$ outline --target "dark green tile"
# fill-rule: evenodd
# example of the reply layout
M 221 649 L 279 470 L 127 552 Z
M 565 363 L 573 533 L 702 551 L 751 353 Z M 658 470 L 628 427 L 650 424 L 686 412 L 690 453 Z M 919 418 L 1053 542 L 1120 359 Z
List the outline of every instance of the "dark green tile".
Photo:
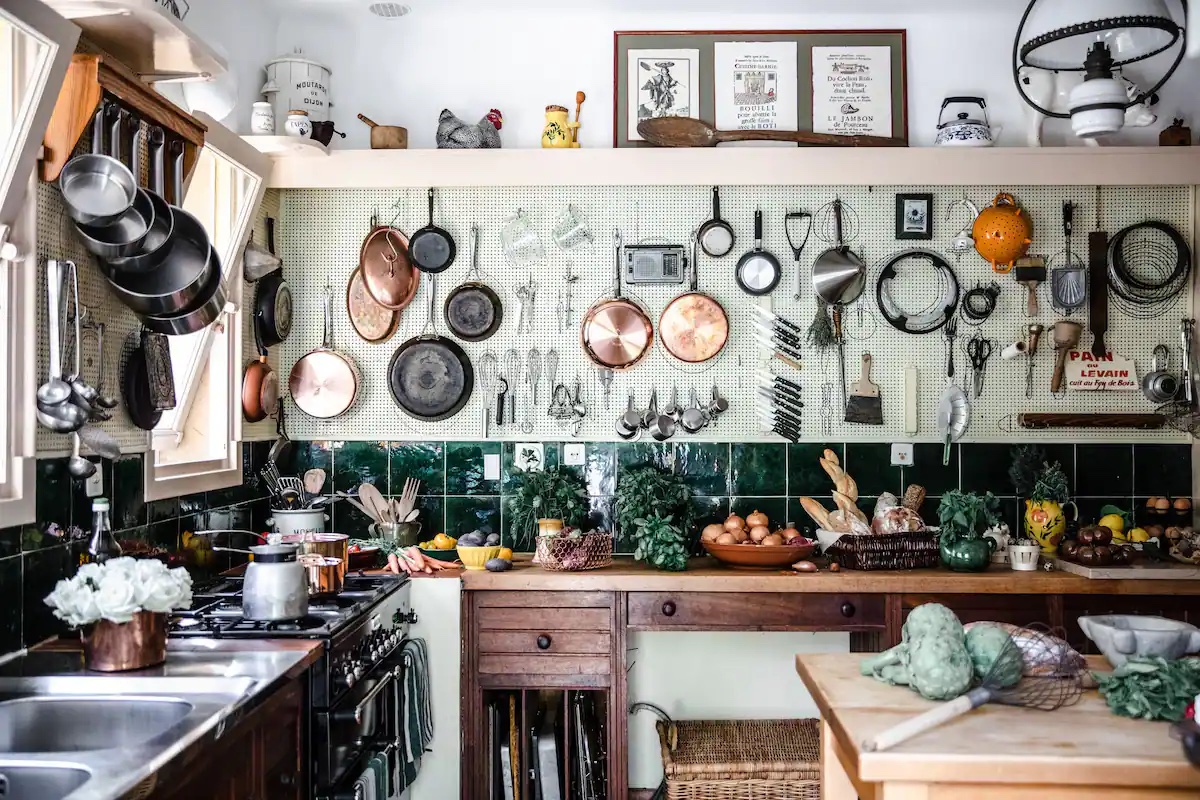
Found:
M 23 624 L 25 644 L 29 646 L 68 630 L 66 624 L 54 617 L 52 611 L 44 604 L 44 599 L 54 588 L 57 581 L 74 573 L 74 566 L 70 562 L 71 550 L 64 546 L 43 549 L 24 555 L 23 592 Z
M 961 490 L 972 492 L 982 492 L 991 491 L 995 494 L 1014 494 L 1014 489 L 1008 475 L 1008 471 L 1012 456 L 1012 445 L 1005 443 L 965 443 L 960 445 L 961 479 Z
M 1016 497 L 1007 496 L 998 498 L 1000 522 L 1008 525 L 1011 533 L 1019 535 L 1022 529 L 1023 507 L 1023 502 Z M 937 524 L 936 506 L 931 511 L 930 524 Z M 927 502 L 925 507 L 929 508 L 931 504 Z
M 491 495 L 500 494 L 499 480 L 484 480 L 484 455 L 500 455 L 502 448 L 501 442 L 487 441 L 485 442 L 447 442 L 446 447 L 446 465 L 445 490 L 448 495 Z
M 891 466 L 891 445 L 887 443 L 847 443 L 846 448 L 846 455 L 843 461 L 844 468 L 856 481 L 860 495 L 877 495 L 887 491 L 896 494 L 902 493 L 902 480 L 900 468 Z
M 422 536 L 429 538 L 445 530 L 445 499 L 441 496 L 426 496 L 418 497 L 416 505 L 420 512 L 417 519 L 422 525 Z
M 939 443 L 916 443 L 913 448 L 913 465 L 902 468 L 902 485 L 906 487 L 912 484 L 922 485 L 928 494 L 938 496 L 959 488 L 959 477 L 960 455 L 958 444 L 951 444 L 948 466 L 943 464 L 944 445 Z
M 318 468 L 325 469 L 327 473 L 332 473 L 333 465 L 333 452 L 332 443 L 328 441 L 298 441 L 293 443 L 291 448 L 290 469 L 288 464 L 284 463 L 279 464 L 280 471 L 284 474 L 302 475 L 307 469 Z
M 457 538 L 476 529 L 488 534 L 501 532 L 501 501 L 499 495 L 480 497 L 446 497 L 445 504 L 446 534 Z
M 1191 446 L 1170 444 L 1136 444 L 1134 448 L 1134 493 L 1140 496 L 1154 496 L 1187 497 L 1191 495 Z
M 62 545 L 70 534 L 72 527 L 63 528 L 54 523 L 40 524 L 24 526 L 21 532 L 20 547 L 27 552 Z M 90 528 L 89 524 L 79 529 L 82 537 Z
M 730 445 L 723 443 L 679 442 L 675 449 L 675 473 L 681 475 L 696 495 L 705 496 L 726 496 L 729 492 Z
M 611 532 L 615 530 L 615 498 L 611 496 L 594 496 L 589 498 L 589 508 L 586 528 L 602 530 Z
M 507 494 L 513 491 L 520 473 L 514 468 L 515 450 L 517 443 L 513 442 L 504 442 L 502 450 L 502 475 L 501 490 L 502 494 Z M 544 460 L 543 469 L 547 469 L 559 465 L 559 448 L 556 442 L 543 442 L 543 456 Z
M 769 526 L 772 530 L 783 526 L 786 522 L 788 501 L 783 497 L 770 497 L 736 496 L 730 498 L 731 513 L 735 514 L 743 518 L 758 510 L 768 516 Z
M 873 516 L 878 497 L 874 496 L 864 496 L 860 495 L 855 505 L 860 509 L 869 521 Z M 925 507 L 929 508 L 930 504 L 927 500 Z
M 1107 497 L 1082 497 L 1073 499 L 1079 511 L 1079 519 L 1082 524 L 1096 524 L 1102 515 L 1101 509 L 1106 505 L 1112 505 L 1124 510 L 1129 510 L 1135 501 L 1129 496 L 1111 496 Z M 1163 519 L 1152 519 L 1146 516 L 1134 515 L 1138 524 L 1150 524 L 1154 523 L 1163 524 Z
M 23 604 L 15 600 L 23 596 L 22 574 L 23 570 L 23 559 L 20 555 L 0 559 L 0 597 L 4 597 L 4 602 L 0 602 L 0 656 L 20 649 L 23 645 L 22 628 Z
M 787 446 L 783 444 L 767 443 L 736 443 L 731 446 L 730 493 L 740 495 L 771 496 L 784 496 L 787 492 Z
M 616 443 L 618 471 L 634 467 L 649 466 L 655 466 L 661 469 L 670 469 L 673 465 L 674 446 L 669 443 L 659 443 L 651 441 L 637 441 L 633 442 L 620 442 Z
M 1079 444 L 1076 448 L 1076 469 L 1075 494 L 1082 497 L 1128 497 L 1133 495 L 1133 454 L 1135 446 L 1127 444 Z
M 337 491 L 356 492 L 359 485 L 370 482 L 385 495 L 389 494 L 389 443 L 380 441 L 347 441 L 332 443 L 332 453 L 333 467 L 328 480 L 333 485 L 325 491 Z
M 331 522 L 333 531 L 344 534 L 353 539 L 364 539 L 373 538 L 369 528 L 372 521 L 369 517 L 345 501 L 335 504 Z
M 146 503 L 146 523 L 151 524 L 177 518 L 181 515 L 180 498 L 176 497 Z
M 22 553 L 22 540 L 25 527 L 33 528 L 36 533 L 36 525 L 18 526 L 6 527 L 0 530 L 0 559 L 10 557 Z
M 53 522 L 68 528 L 72 522 L 73 494 L 72 480 L 67 470 L 67 459 L 39 459 L 36 468 L 36 511 L 37 521 L 43 525 Z M 90 521 L 86 516 L 82 525 L 88 525 Z
M 695 520 L 693 528 L 688 534 L 689 546 L 689 551 L 695 555 L 701 555 L 705 552 L 699 544 L 700 535 L 704 527 L 710 524 L 722 524 L 729 515 L 729 497 L 702 496 L 691 498 L 691 503 Z
M 208 491 L 206 501 L 210 510 L 236 506 L 248 502 L 256 496 L 256 490 L 252 484 L 244 484 Z
M 584 443 L 585 453 L 585 465 L 583 469 L 585 479 L 587 483 L 587 490 L 590 495 L 611 495 L 615 492 L 616 478 L 616 445 L 612 443 L 600 443 Z
M 390 447 L 390 493 L 398 497 L 403 491 L 405 481 L 408 477 L 421 481 L 420 493 L 426 495 L 439 495 L 445 493 L 445 451 L 444 444 L 440 442 L 408 443 L 391 442 Z
M 204 513 L 209 509 L 206 493 L 201 492 L 197 493 L 178 497 L 179 505 L 179 516 L 190 516 Z
M 811 537 L 816 527 L 815 523 L 803 508 L 798 498 L 788 498 L 787 505 L 786 522 L 790 523 L 805 535 Z M 814 498 L 828 509 L 833 507 L 832 501 L 824 498 Z
M 819 463 L 825 449 L 832 449 L 838 456 L 840 461 L 844 461 L 845 453 L 845 445 L 838 443 L 795 443 L 787 445 L 788 457 L 788 485 L 787 494 L 794 496 L 804 496 L 829 495 L 833 488 L 831 479 Z

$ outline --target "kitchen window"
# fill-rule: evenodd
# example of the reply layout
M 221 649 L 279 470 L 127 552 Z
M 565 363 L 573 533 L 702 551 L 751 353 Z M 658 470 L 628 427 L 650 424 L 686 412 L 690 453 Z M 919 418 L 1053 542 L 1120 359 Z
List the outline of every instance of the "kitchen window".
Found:
M 38 384 L 36 373 L 36 294 L 37 282 L 34 171 L 41 141 L 79 35 L 79 29 L 36 0 L 6 0 L 0 8 L 0 375 L 6 376 L 0 383 L 0 518 L 5 526 L 34 522 L 35 421 L 33 417 L 33 397 Z
M 241 264 L 242 253 L 264 192 L 269 160 L 215 120 L 197 115 L 209 129 L 186 191 L 183 207 L 203 224 L 220 258 L 227 291 L 226 312 L 217 323 L 195 334 L 169 337 L 177 404 L 175 410 L 165 413 L 152 434 L 151 449 L 145 460 L 147 501 L 238 485 L 242 482 L 240 381 L 243 364 L 243 286 Z

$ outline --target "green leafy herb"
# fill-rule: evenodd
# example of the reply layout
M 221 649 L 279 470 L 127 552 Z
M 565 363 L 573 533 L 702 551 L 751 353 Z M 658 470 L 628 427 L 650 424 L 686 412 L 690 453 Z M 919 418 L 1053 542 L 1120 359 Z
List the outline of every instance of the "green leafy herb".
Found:
M 1008 471 L 1008 475 L 1017 496 L 1022 497 L 1028 497 L 1037 481 L 1044 459 L 1044 451 L 1036 445 L 1017 445 L 1012 448 L 1011 455 L 1012 459 Z
M 943 495 L 938 508 L 938 514 L 941 536 L 970 539 L 979 538 L 984 531 L 998 523 L 998 500 L 989 492 L 983 495 L 952 490 Z
M 1105 698 L 1111 711 L 1117 715 L 1139 719 L 1170 721 L 1175 722 L 1182 720 L 1187 705 L 1200 693 L 1200 658 L 1187 658 L 1171 661 L 1158 657 L 1132 657 L 1110 675 L 1095 673 L 1100 692 Z
M 669 516 L 664 517 L 652 516 L 633 520 L 636 527 L 634 537 L 636 542 L 635 559 L 645 561 L 658 569 L 668 571 L 682 571 L 686 569 L 688 556 L 686 543 L 682 531 L 672 523 L 673 518 Z
M 571 468 L 559 466 L 540 471 L 523 472 L 518 476 L 515 492 L 507 501 L 510 533 L 514 541 L 531 540 L 536 534 L 536 521 L 543 518 L 562 519 L 566 527 L 579 528 L 585 523 L 588 508 L 586 485 L 578 473 Z
M 635 530 L 639 519 L 648 519 L 652 517 L 671 518 L 677 521 L 677 527 L 686 533 L 693 531 L 694 515 L 691 503 L 692 492 L 680 476 L 651 467 L 641 467 L 622 472 L 617 488 L 616 503 L 616 524 L 619 532 L 631 532 Z
M 1029 495 L 1029 499 L 1035 502 L 1045 502 L 1064 503 L 1070 498 L 1070 492 L 1068 482 L 1059 462 L 1050 463 L 1046 462 L 1043 467 Z

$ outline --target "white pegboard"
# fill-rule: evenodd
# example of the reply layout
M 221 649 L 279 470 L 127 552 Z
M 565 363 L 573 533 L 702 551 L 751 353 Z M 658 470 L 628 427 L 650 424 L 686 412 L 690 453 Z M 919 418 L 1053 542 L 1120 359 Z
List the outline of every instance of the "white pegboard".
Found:
M 578 320 L 590 304 L 610 293 L 613 273 L 612 233 L 619 227 L 627 243 L 647 240 L 686 243 L 692 230 L 711 216 L 711 191 L 698 187 L 567 187 L 439 189 L 434 221 L 451 232 L 459 246 L 457 263 L 439 277 L 436 307 L 439 332 L 449 335 L 440 311 L 446 295 L 466 278 L 470 225 L 481 227 L 480 261 L 485 281 L 500 293 L 506 308 L 502 329 L 486 343 L 461 343 L 474 363 L 489 350 L 503 361 L 506 349 L 558 349 L 558 381 L 569 384 L 580 374 L 588 413 L 579 438 L 586 440 L 615 440 L 614 423 L 631 391 L 642 408 L 655 388 L 661 405 L 677 385 L 684 401 L 693 386 L 706 397 L 715 382 L 730 401 L 730 412 L 694 439 L 733 441 L 763 439 L 754 414 L 753 372 L 763 358 L 752 336 L 753 304 L 760 303 L 807 329 L 816 308 L 810 289 L 797 304 L 792 298 L 793 265 L 782 222 L 785 211 L 817 211 L 837 196 L 859 216 L 862 230 L 850 245 L 870 264 L 868 284 L 859 303 L 846 310 L 851 335 L 846 347 L 847 377 L 853 382 L 864 349 L 875 357 L 874 379 L 883 389 L 885 426 L 845 424 L 838 408 L 830 438 L 855 441 L 937 440 L 936 405 L 945 383 L 946 341 L 942 334 L 906 335 L 888 327 L 875 306 L 875 284 L 881 265 L 899 251 L 918 245 L 949 254 L 948 241 L 966 223 L 965 211 L 947 221 L 948 203 L 965 195 L 982 208 L 1000 191 L 1012 191 L 1035 222 L 1034 253 L 1053 255 L 1062 249 L 1061 206 L 1068 199 L 1077 204 L 1074 246 L 1086 258 L 1086 238 L 1095 221 L 1095 189 L 1083 187 L 722 187 L 722 214 L 739 236 L 733 253 L 719 260 L 701 256 L 700 287 L 723 302 L 731 321 L 730 342 L 720 358 L 706 365 L 684 365 L 672 359 L 658 343 L 641 365 L 616 375 L 610 407 L 604 408 L 595 372 L 579 346 Z M 339 419 L 311 420 L 289 403 L 289 433 L 296 439 L 480 439 L 484 393 L 478 388 L 462 413 L 441 423 L 416 422 L 397 408 L 387 388 L 386 370 L 393 351 L 425 326 L 428 277 L 389 341 L 370 345 L 357 337 L 345 313 L 344 289 L 374 214 L 410 233 L 427 224 L 424 190 L 291 190 L 282 192 L 279 243 L 295 298 L 297 318 L 289 340 L 281 346 L 282 379 L 297 359 L 321 342 L 320 296 L 327 281 L 334 287 L 334 345 L 356 359 L 363 376 L 357 405 Z M 982 330 L 998 344 L 987 369 L 984 396 L 973 405 L 966 441 L 1074 440 L 1077 432 L 1003 432 L 1000 419 L 1021 411 L 1151 411 L 1141 393 L 1052 395 L 1048 390 L 1053 357 L 1048 330 L 1036 363 L 1034 397 L 1026 400 L 1024 362 L 1002 362 L 998 352 L 1034 321 L 1024 316 L 1025 290 L 1010 276 L 998 276 L 973 252 L 955 267 L 963 289 L 995 278 L 1003 288 L 997 311 Z M 1190 188 L 1164 187 L 1106 189 L 1101 224 L 1111 233 L 1139 220 L 1156 219 L 1173 224 L 1190 242 L 1193 213 Z M 506 262 L 498 235 L 503 221 L 517 209 L 524 210 L 540 233 L 547 258 L 533 270 L 539 289 L 533 333 L 518 340 L 516 286 L 530 275 Z M 1157 320 L 1132 320 L 1111 303 L 1109 349 L 1136 360 L 1140 372 L 1148 367 L 1152 345 L 1163 342 L 1177 350 L 1179 319 L 1191 313 L 1190 294 Z M 762 208 L 766 218 L 765 245 L 784 265 L 781 286 L 768 298 L 757 300 L 740 292 L 733 277 L 736 260 L 751 246 L 754 209 Z M 804 438 L 821 439 L 821 383 L 837 377 L 833 359 L 808 348 L 800 373 L 775 360 L 771 368 L 805 388 Z M 896 193 L 933 193 L 934 239 L 929 242 L 898 241 L 893 234 Z M 553 221 L 569 202 L 584 211 L 596 236 L 593 246 L 564 253 L 550 239 Z M 532 434 L 510 425 L 491 436 L 510 440 L 567 438 L 570 434 L 545 414 L 549 398 L 544 377 Z M 910 363 L 920 370 L 919 432 L 915 438 L 902 433 L 903 368 Z M 574 286 L 574 326 L 559 334 L 554 307 L 569 260 L 580 279 Z M 1186 435 L 1167 431 L 1088 431 L 1094 441 L 1186 441 Z M 679 287 L 626 286 L 626 293 L 645 304 L 655 321 Z M 800 262 L 805 288 L 813 260 L 827 246 L 814 232 Z M 973 329 L 961 324 L 955 361 L 961 386 L 969 364 L 962 346 Z M 1039 289 L 1042 311 L 1036 321 L 1048 326 L 1055 320 L 1048 284 Z M 875 333 L 864 342 L 853 338 L 860 308 L 875 324 Z M 1085 309 L 1071 318 L 1087 323 Z M 528 400 L 523 389 L 519 419 Z

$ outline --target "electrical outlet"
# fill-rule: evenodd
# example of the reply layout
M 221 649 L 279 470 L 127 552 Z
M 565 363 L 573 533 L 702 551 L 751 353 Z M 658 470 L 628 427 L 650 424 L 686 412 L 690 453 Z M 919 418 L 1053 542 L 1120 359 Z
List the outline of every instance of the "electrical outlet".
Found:
M 102 464 L 97 464 L 97 468 L 93 475 L 87 478 L 85 482 L 85 493 L 87 497 L 92 498 L 98 497 L 104 495 L 104 490 L 103 471 Z
M 913 452 L 914 446 L 910 443 L 893 443 L 891 447 L 891 466 L 912 466 L 913 462 Z
M 585 463 L 585 449 L 583 444 L 566 444 L 564 447 L 564 461 L 566 466 L 583 466 Z
M 498 481 L 501 477 L 501 458 L 499 454 L 484 454 L 483 459 L 483 479 L 489 481 Z

